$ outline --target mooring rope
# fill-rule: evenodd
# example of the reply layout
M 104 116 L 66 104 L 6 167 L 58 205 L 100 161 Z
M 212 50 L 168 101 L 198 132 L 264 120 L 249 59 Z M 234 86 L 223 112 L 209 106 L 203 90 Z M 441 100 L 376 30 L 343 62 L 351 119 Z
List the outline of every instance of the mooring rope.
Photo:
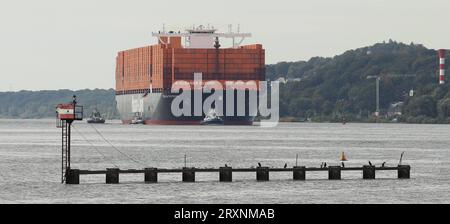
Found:
M 98 135 L 100 135 L 102 139 L 110 145 L 110 146 L 121 154 L 129 159 L 134 162 L 138 164 L 146 166 L 144 165 L 146 164 L 141 163 L 141 162 L 136 160 L 130 156 L 120 150 L 116 147 L 101 134 L 92 124 L 89 125 L 96 131 Z
M 113 159 L 108 159 L 108 157 L 103 153 L 91 142 L 76 128 L 75 129 L 75 125 L 72 125 L 72 126 L 77 133 L 87 142 L 101 155 L 104 159 L 109 161 L 114 167 L 115 165 L 115 168 L 119 168 L 118 167 L 112 160 Z

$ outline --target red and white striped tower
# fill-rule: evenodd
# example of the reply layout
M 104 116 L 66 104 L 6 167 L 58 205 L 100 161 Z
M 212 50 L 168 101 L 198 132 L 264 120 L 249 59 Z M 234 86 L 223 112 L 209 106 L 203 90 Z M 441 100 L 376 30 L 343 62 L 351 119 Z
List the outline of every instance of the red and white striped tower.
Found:
M 439 84 L 445 84 L 445 51 L 444 49 L 440 49 L 439 52 L 439 59 L 440 65 L 439 80 Z

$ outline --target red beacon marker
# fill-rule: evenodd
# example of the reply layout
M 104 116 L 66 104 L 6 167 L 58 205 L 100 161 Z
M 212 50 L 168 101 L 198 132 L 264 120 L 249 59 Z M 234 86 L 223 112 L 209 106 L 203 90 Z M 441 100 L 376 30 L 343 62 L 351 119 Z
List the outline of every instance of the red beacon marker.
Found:
M 61 159 L 61 183 L 67 183 L 67 177 L 66 179 L 68 173 L 72 172 L 70 166 L 71 130 L 71 126 L 74 120 L 83 120 L 83 107 L 77 105 L 76 96 L 74 95 L 71 103 L 65 104 L 58 104 L 56 108 L 56 126 L 62 130 L 61 137 L 62 135 L 62 146 L 61 150 L 62 154 Z M 79 180 L 69 180 L 69 182 L 74 183 L 79 182 Z

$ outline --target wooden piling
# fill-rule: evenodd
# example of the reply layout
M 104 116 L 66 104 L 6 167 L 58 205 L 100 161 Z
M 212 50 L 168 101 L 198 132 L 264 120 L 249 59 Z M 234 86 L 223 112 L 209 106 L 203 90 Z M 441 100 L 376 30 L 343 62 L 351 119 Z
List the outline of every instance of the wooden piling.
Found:
M 304 166 L 295 166 L 293 172 L 293 180 L 305 180 L 306 178 L 306 167 Z
M 144 171 L 144 181 L 147 183 L 157 183 L 158 179 L 158 177 L 157 168 L 145 168 Z
M 219 172 L 219 178 L 220 182 L 232 182 L 232 167 L 220 167 Z
M 119 169 L 117 168 L 108 168 L 106 171 L 106 184 L 118 184 L 119 182 Z
M 341 167 L 339 166 L 330 166 L 328 169 L 328 174 L 329 180 L 340 180 L 341 178 Z
M 66 184 L 79 184 L 80 182 L 80 170 L 76 169 L 68 169 L 66 173 Z
M 185 182 L 195 182 L 195 173 L 194 168 L 188 168 L 184 167 L 182 171 L 182 181 Z
M 376 174 L 375 166 L 365 165 L 363 167 L 363 179 L 375 179 L 376 175 L 375 172 Z
M 408 165 L 399 165 L 398 168 L 398 178 L 401 179 L 410 179 L 410 171 L 411 167 Z
M 257 181 L 269 181 L 269 167 L 258 167 L 256 171 Z

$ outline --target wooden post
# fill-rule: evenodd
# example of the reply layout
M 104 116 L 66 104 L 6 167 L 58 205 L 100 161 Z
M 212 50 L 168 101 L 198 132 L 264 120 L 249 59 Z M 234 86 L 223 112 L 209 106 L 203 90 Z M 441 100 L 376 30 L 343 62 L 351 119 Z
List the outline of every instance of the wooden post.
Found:
M 68 169 L 66 173 L 66 184 L 79 184 L 80 180 L 80 171 L 77 169 Z
M 374 174 L 376 173 L 375 166 L 365 165 L 363 167 L 363 179 L 375 179 L 376 175 Z
M 144 171 L 144 178 L 146 183 L 157 183 L 158 179 L 158 177 L 157 168 L 145 168 Z
M 219 176 L 220 182 L 232 182 L 232 167 L 220 167 L 219 172 Z
M 306 173 L 305 166 L 296 166 L 294 167 L 293 176 L 293 180 L 305 180 L 306 178 Z
M 398 168 L 398 178 L 401 179 L 410 179 L 410 171 L 411 167 L 408 165 L 399 165 Z
M 339 166 L 330 166 L 328 172 L 329 180 L 340 180 L 341 178 L 341 167 Z
M 182 173 L 182 181 L 185 182 L 195 182 L 195 171 L 192 170 L 195 168 L 190 168 L 184 167 Z
M 107 169 L 106 176 L 106 184 L 118 184 L 119 182 L 119 169 L 117 168 L 109 168 L 111 169 Z
M 257 181 L 269 181 L 269 167 L 258 167 L 257 170 L 256 175 L 257 173 Z

